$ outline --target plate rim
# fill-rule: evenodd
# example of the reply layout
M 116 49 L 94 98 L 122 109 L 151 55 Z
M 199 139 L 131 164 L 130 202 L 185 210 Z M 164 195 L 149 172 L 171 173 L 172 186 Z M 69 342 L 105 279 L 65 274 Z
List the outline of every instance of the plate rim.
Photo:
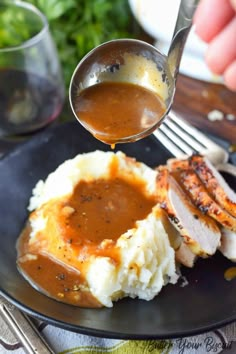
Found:
M 164 335 L 152 334 L 154 335 L 143 334 L 123 333 L 104 330 L 95 329 L 78 325 L 67 323 L 57 319 L 42 314 L 21 303 L 8 294 L 7 294 L 0 288 L 0 294 L 8 301 L 20 310 L 30 316 L 47 323 L 56 327 L 76 333 L 104 338 L 114 339 L 133 340 L 152 340 L 150 339 L 162 340 L 175 339 L 200 335 L 211 331 L 216 330 L 233 323 L 236 322 L 236 313 L 231 317 L 210 325 L 203 326 L 202 328 L 195 329 L 183 332 L 176 331 L 171 334 Z M 98 309 L 94 309 L 95 311 Z

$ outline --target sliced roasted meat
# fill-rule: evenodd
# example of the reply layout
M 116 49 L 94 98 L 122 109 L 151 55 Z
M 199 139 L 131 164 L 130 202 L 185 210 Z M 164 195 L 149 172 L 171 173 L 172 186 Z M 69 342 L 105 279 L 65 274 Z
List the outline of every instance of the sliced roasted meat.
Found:
M 222 234 L 220 250 L 223 255 L 232 261 L 236 262 L 236 233 L 227 229 L 222 229 Z
M 176 227 L 183 239 L 193 253 L 202 257 L 206 257 L 215 253 L 220 244 L 220 240 L 221 234 L 219 229 L 215 222 L 210 217 L 203 215 L 197 207 L 195 207 L 176 181 L 169 172 L 167 167 L 162 166 L 158 168 L 159 173 L 157 177 L 157 190 L 159 205 L 166 211 L 171 222 Z
M 194 265 L 197 258 L 196 254 L 194 254 L 186 243 L 182 242 L 180 246 L 175 252 L 176 261 L 181 264 L 187 267 L 192 268 Z
M 236 194 L 230 187 L 222 176 L 211 163 L 207 158 L 199 155 L 194 155 L 189 158 L 190 164 L 201 180 L 204 184 L 207 190 L 220 205 L 232 215 L 236 218 Z
M 232 231 L 236 231 L 236 218 L 230 214 L 216 202 L 212 196 L 208 192 L 206 188 L 190 164 L 189 160 L 184 160 L 172 159 L 168 161 L 168 166 L 171 172 L 174 177 L 185 191 L 192 201 L 199 209 L 203 214 L 206 214 L 214 219 L 223 227 Z
M 160 219 L 169 238 L 170 244 L 174 249 L 175 251 L 175 257 L 177 262 L 187 267 L 193 268 L 195 261 L 197 257 L 190 249 L 186 243 L 184 243 L 182 238 L 178 230 L 174 227 L 170 221 L 166 212 L 164 209 L 160 209 L 162 210 L 162 215 L 159 211 L 158 214 L 158 218 Z
M 169 219 L 168 215 L 164 209 L 162 208 L 154 208 L 157 218 L 160 219 L 165 230 L 167 235 L 168 235 L 169 241 L 171 246 L 175 251 L 179 249 L 181 244 L 182 244 L 182 238 L 179 232 L 172 224 Z

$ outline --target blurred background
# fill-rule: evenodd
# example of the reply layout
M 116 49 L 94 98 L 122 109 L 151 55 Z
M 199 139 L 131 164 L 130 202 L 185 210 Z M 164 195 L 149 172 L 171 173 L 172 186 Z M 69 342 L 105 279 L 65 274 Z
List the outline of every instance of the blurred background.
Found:
M 125 37 L 138 36 L 138 27 L 133 18 L 129 5 L 127 0 L 33 0 L 24 1 L 33 4 L 45 14 L 49 23 L 52 36 L 56 44 L 63 72 L 65 82 L 67 89 L 72 74 L 76 66 L 80 60 L 89 50 L 103 42 L 112 39 Z M 14 19 L 6 18 L 4 23 L 0 23 L 0 47 L 16 44 L 17 38 L 23 35 L 24 28 L 20 27 L 17 31 L 8 31 L 11 24 Z M 3 31 L 6 27 L 8 30 Z
M 59 58 L 62 66 L 64 79 L 67 87 L 74 69 L 82 57 L 93 48 L 101 43 L 112 39 L 130 37 L 140 38 L 148 41 L 155 45 L 160 51 L 167 54 L 174 29 L 176 19 L 179 6 L 180 0 L 111 0 L 25 0 L 40 9 L 46 16 L 49 23 L 51 32 L 59 53 Z M 215 82 L 220 82 L 220 78 L 213 75 L 209 72 L 203 60 L 205 48 L 205 44 L 197 38 L 193 31 L 191 31 L 185 50 L 181 65 L 180 72 L 194 78 Z M 18 32 L 12 31 L 9 37 L 9 27 L 12 23 L 10 18 L 6 18 L 6 23 L 0 24 L 0 46 L 14 45 L 19 37 L 23 35 L 24 28 L 18 28 Z M 8 31 L 4 31 L 4 27 L 8 27 Z

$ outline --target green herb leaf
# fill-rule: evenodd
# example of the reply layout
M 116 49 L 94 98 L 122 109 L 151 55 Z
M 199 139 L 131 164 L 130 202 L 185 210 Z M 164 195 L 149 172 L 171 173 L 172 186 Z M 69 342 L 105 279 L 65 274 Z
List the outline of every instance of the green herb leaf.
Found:
M 68 87 L 72 74 L 77 64 L 85 54 L 96 46 L 106 41 L 118 38 L 134 37 L 132 25 L 133 19 L 127 0 L 26 0 L 40 9 L 46 16 L 49 22 L 51 32 L 57 47 L 59 56 L 61 63 L 66 85 Z M 6 44 L 15 45 L 18 36 L 25 38 L 31 34 L 24 33 L 25 26 L 21 23 L 17 29 L 17 33 L 9 33 L 9 31 L 4 31 L 4 28 L 10 29 L 11 22 L 16 19 L 6 19 L 4 24 L 0 24 L 0 45 L 5 46 Z

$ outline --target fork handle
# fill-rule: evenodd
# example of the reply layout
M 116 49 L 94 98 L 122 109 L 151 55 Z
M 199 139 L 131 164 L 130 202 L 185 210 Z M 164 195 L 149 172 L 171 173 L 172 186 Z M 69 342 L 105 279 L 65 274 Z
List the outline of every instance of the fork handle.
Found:
M 22 344 L 25 351 L 29 354 L 41 353 L 48 354 L 53 354 L 54 352 L 48 345 L 45 340 L 31 320 L 22 312 L 16 307 L 8 302 L 7 300 L 0 296 L 0 314 L 6 322 L 10 328 Z
M 236 177 L 236 166 L 229 163 L 224 163 L 220 164 L 216 166 L 219 171 L 226 172 Z

